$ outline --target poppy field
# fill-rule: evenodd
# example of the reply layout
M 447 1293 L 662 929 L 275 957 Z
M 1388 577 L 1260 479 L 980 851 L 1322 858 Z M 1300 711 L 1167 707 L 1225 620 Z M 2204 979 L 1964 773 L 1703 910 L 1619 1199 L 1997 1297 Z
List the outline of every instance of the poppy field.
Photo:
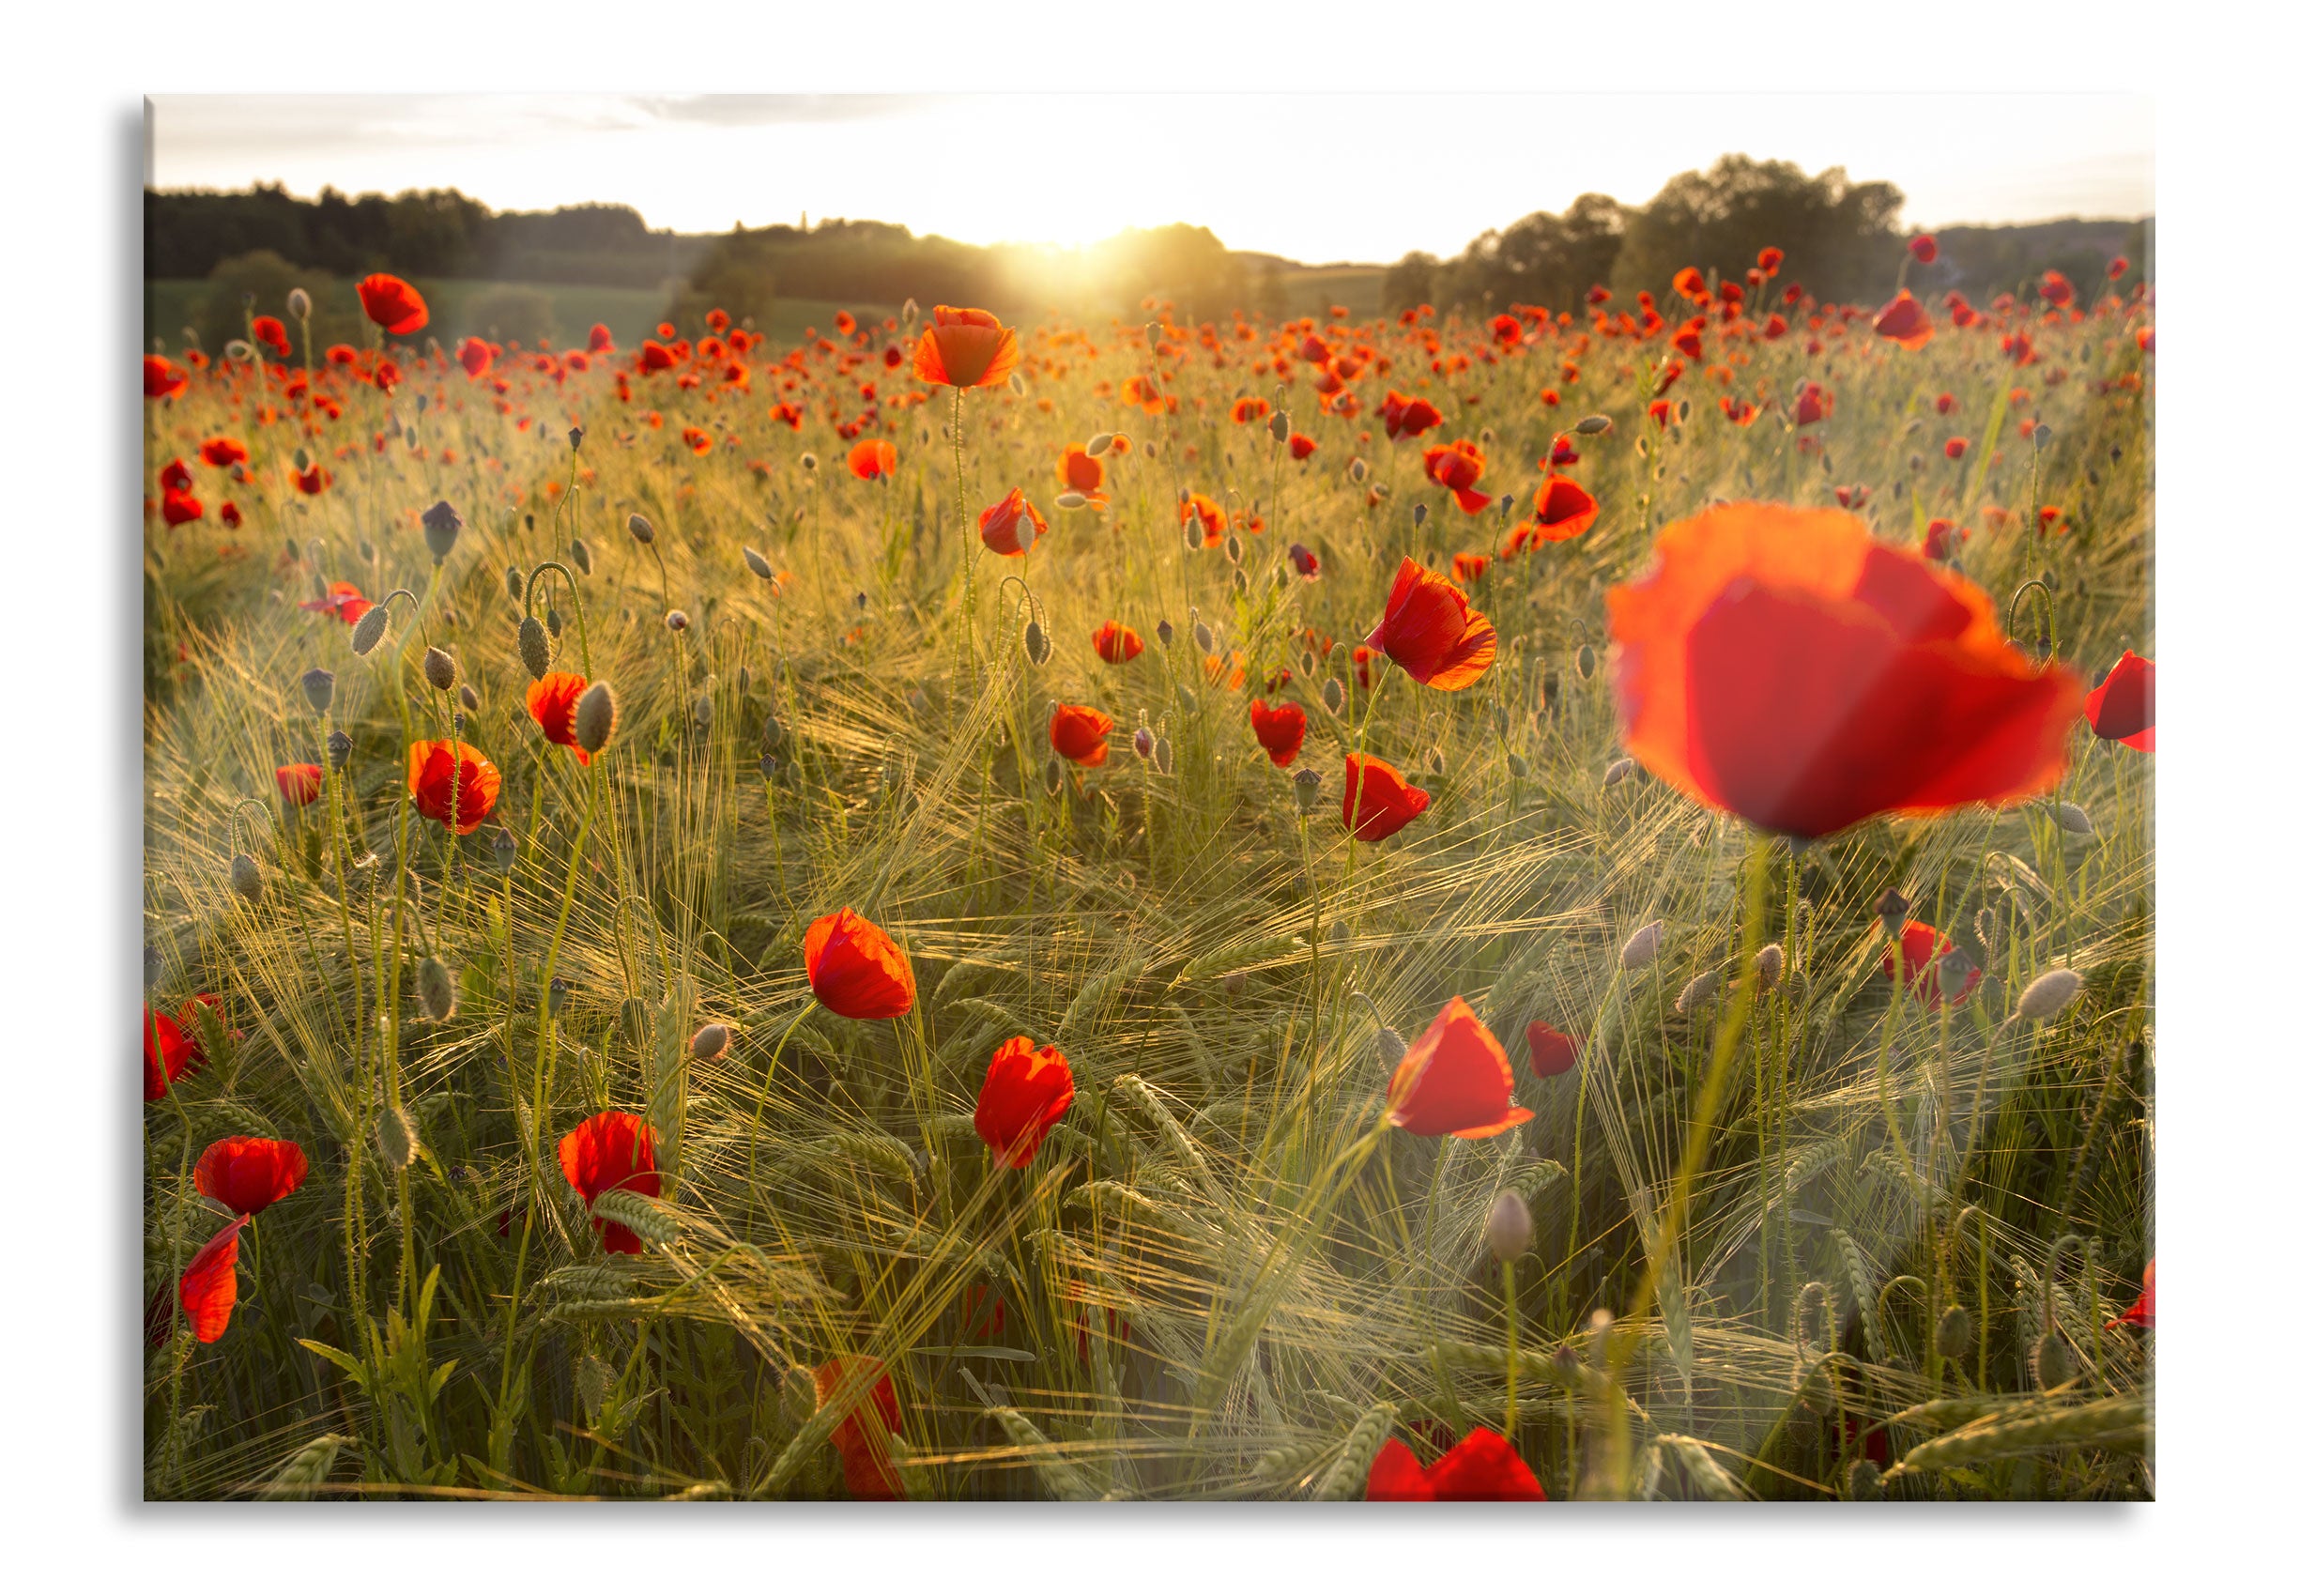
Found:
M 2141 1499 L 2153 1497 L 2154 292 L 2127 264 L 1968 302 L 1920 235 L 1884 304 L 1816 303 L 1778 249 L 1552 306 L 1352 308 L 1282 323 L 1158 300 L 1094 319 L 917 304 L 776 344 L 718 313 L 622 347 L 605 326 L 564 348 L 432 342 L 421 286 L 380 273 L 358 284 L 369 337 L 314 352 L 307 299 L 250 306 L 243 340 L 145 357 L 144 1491 L 152 1498 L 1106 1500 Z

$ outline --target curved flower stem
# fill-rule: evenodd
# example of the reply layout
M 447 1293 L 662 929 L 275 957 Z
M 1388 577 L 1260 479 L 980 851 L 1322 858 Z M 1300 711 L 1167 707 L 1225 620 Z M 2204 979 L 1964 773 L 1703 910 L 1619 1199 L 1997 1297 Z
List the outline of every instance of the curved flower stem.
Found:
M 748 1139 L 748 1160 L 746 1184 L 755 1189 L 756 1180 L 758 1135 L 763 1123 L 766 1105 L 782 1051 L 792 1035 L 820 1005 L 812 996 L 785 1028 L 774 1050 L 759 1093 Z

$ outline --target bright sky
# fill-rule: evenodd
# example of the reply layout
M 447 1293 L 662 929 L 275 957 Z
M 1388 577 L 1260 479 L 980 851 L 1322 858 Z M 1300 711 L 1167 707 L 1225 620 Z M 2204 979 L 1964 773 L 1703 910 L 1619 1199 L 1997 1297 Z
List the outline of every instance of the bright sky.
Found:
M 1233 249 L 1266 251 L 1308 262 L 1387 262 L 1414 248 L 1451 255 L 1479 232 L 1595 191 L 1641 204 L 1669 176 L 1730 150 L 1898 184 L 1911 226 L 2154 212 L 2154 108 L 2149 98 L 2127 94 L 1883 93 L 1849 94 L 1013 94 L 965 96 L 511 95 L 154 96 L 147 182 L 159 187 L 244 188 L 260 179 L 309 197 L 330 184 L 349 193 L 453 187 L 499 209 L 540 209 L 591 200 L 630 203 L 654 226 L 695 232 L 835 216 L 885 221 L 970 242 L 1093 243 L 1128 225 L 1203 223 Z

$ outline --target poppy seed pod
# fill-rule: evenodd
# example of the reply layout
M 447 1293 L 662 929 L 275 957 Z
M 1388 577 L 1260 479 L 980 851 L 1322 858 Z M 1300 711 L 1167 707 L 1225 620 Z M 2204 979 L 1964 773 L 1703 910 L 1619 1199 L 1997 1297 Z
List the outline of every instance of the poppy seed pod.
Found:
M 1900 936 L 1910 907 L 1909 901 L 1896 890 L 1888 888 L 1880 897 L 1877 905 L 1877 913 L 1887 937 L 1897 940 Z
M 1026 625 L 1023 640 L 1026 653 L 1033 665 L 1041 667 L 1048 663 L 1051 653 L 1051 641 L 1035 617 Z
M 1495 1200 L 1489 1210 L 1483 1232 L 1483 1245 L 1495 1261 L 1511 1265 L 1526 1254 L 1530 1243 L 1532 1231 L 1532 1217 L 1523 1196 L 1514 1189 L 1504 1189 Z
M 355 654 L 363 657 L 373 653 L 385 640 L 389 634 L 390 613 L 387 606 L 378 604 L 362 616 L 352 632 L 351 646 Z
M 286 298 L 286 305 L 291 315 L 301 320 L 310 317 L 312 303 L 307 291 L 299 286 L 291 289 Z
M 1297 807 L 1306 814 L 1315 807 L 1322 788 L 1322 775 L 1314 770 L 1304 769 L 1295 773 L 1293 779 Z
M 592 574 L 592 561 L 591 555 L 587 544 L 579 538 L 571 541 L 570 553 L 576 567 L 585 576 Z
M 731 1045 L 731 1033 L 725 1023 L 712 1022 L 700 1027 L 691 1037 L 688 1044 L 690 1057 L 698 1062 L 713 1062 L 724 1057 Z
M 455 687 L 458 678 L 457 663 L 452 655 L 436 646 L 426 647 L 422 661 L 422 668 L 425 679 L 434 689 L 443 693 L 452 691 Z
M 453 974 L 445 963 L 436 957 L 428 956 L 420 960 L 417 972 L 417 995 L 424 1017 L 435 1022 L 444 1021 L 452 1016 L 457 1002 Z
M 1622 945 L 1618 960 L 1624 970 L 1634 971 L 1651 964 L 1658 956 L 1664 929 L 1664 921 L 1654 920 L 1638 928 Z
M 629 519 L 622 524 L 631 529 L 631 535 L 643 543 L 652 543 L 655 541 L 655 524 L 634 509 Z
M 534 616 L 522 617 L 517 633 L 517 644 L 519 655 L 531 679 L 539 681 L 550 672 L 552 660 L 550 642 L 544 625 Z
M 578 745 L 588 754 L 597 755 L 612 741 L 617 726 L 618 711 L 613 690 L 606 681 L 592 683 L 578 701 L 575 716 L 575 733 Z
M 773 754 L 762 754 L 758 762 L 758 766 L 763 777 L 770 781 L 774 780 L 780 765 Z
M 514 565 L 506 568 L 504 580 L 507 595 L 510 601 L 514 604 L 521 602 L 524 591 L 524 576 L 519 568 Z
M 422 513 L 422 525 L 426 545 L 436 563 L 443 563 L 454 547 L 464 525 L 462 517 L 445 499 L 436 502 Z
M 322 668 L 314 668 L 302 674 L 300 685 L 305 697 L 315 713 L 323 715 L 329 713 L 332 703 L 335 681 L 334 673 Z
M 330 732 L 327 742 L 327 752 L 330 768 L 336 772 L 341 773 L 347 763 L 352 747 L 352 741 L 347 733 L 339 729 Z
M 1330 714 L 1339 715 L 1344 707 L 1345 694 L 1342 683 L 1337 680 L 1328 677 L 1322 689 L 1322 700 Z
M 770 561 L 759 551 L 745 545 L 742 551 L 744 562 L 753 573 L 761 579 L 771 582 L 775 579 L 775 572 Z
M 2016 1006 L 2016 1017 L 2022 1020 L 2039 1022 L 2047 1021 L 2058 1016 L 2078 995 L 2082 986 L 2082 977 L 2074 970 L 2062 967 L 2047 971 L 2034 978 L 2022 991 Z
M 376 1131 L 377 1147 L 386 1168 L 395 1172 L 405 1170 L 411 1166 L 422 1145 L 415 1121 L 404 1106 L 387 1104 L 378 1116 Z
M 691 624 L 690 617 L 682 609 L 672 609 L 665 617 L 665 624 L 673 634 L 681 634 L 687 630 Z
M 265 888 L 265 881 L 261 867 L 252 855 L 242 852 L 235 854 L 231 862 L 229 874 L 232 890 L 250 905 L 260 903 Z

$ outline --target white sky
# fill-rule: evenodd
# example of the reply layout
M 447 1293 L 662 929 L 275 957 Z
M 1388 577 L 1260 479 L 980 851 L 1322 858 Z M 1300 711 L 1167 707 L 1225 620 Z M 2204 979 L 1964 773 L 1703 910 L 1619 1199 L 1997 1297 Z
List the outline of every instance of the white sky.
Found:
M 698 232 L 830 216 L 883 220 L 972 242 L 1092 243 L 1129 225 L 1203 223 L 1233 249 L 1264 250 L 1306 261 L 1389 261 L 1412 248 L 1450 255 L 1480 231 L 1596 191 L 1641 204 L 1670 176 L 1733 151 L 1899 184 L 1912 226 L 2147 214 L 2154 211 L 2154 105 L 2132 94 L 1864 93 L 1611 94 L 1013 94 L 965 96 L 504 95 L 153 96 L 148 183 L 235 189 L 275 180 L 299 195 L 452 186 L 499 209 L 535 209 L 592 200 L 632 204 L 652 226 Z

